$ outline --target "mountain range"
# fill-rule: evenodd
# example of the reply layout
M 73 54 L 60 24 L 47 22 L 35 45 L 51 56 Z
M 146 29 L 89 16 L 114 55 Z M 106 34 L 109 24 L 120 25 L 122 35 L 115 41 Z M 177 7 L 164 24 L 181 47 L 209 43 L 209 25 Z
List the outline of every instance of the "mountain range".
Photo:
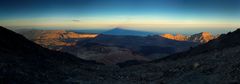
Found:
M 193 47 L 189 50 L 182 52 L 176 53 L 163 58 L 159 59 L 146 63 L 138 65 L 134 65 L 122 68 L 114 66 L 107 66 L 97 63 L 93 61 L 86 61 L 69 54 L 57 51 L 50 50 L 34 43 L 21 35 L 11 31 L 3 27 L 0 27 L 0 71 L 0 82 L 4 84 L 37 84 L 41 83 L 60 84 L 72 84 L 76 83 L 87 84 L 110 84 L 114 83 L 123 84 L 149 83 L 154 84 L 236 84 L 240 83 L 240 69 L 239 71 L 240 59 L 239 55 L 240 53 L 240 29 L 230 33 L 221 35 L 217 38 L 206 43 Z
M 29 30 L 25 29 L 24 31 L 20 30 L 14 30 L 17 32 L 23 35 L 30 40 L 34 41 L 34 42 L 43 46 L 51 49 L 55 49 L 57 45 L 58 47 L 65 46 L 72 46 L 76 45 L 77 42 L 82 40 L 87 39 L 95 38 L 98 34 L 88 33 L 77 33 L 69 31 L 63 30 L 35 30 L 31 29 Z
M 139 31 L 135 31 L 134 35 L 132 34 L 133 30 L 129 30 L 118 28 L 116 28 L 105 32 L 108 32 L 108 34 L 105 33 L 99 34 L 75 33 L 61 30 L 33 30 L 22 32 L 18 32 L 21 34 L 25 36 L 36 43 L 50 49 L 55 50 L 66 52 L 77 56 L 83 59 L 90 60 L 95 60 L 102 63 L 109 64 L 113 64 L 120 63 L 131 60 L 146 61 L 148 61 L 159 58 L 178 52 L 184 51 L 190 48 L 191 47 L 195 46 L 199 43 L 190 42 L 186 41 L 179 41 L 166 38 L 156 35 L 145 34 L 147 35 L 145 36 L 141 36 L 143 32 Z M 115 33 L 118 32 L 120 33 L 117 36 L 116 34 L 112 35 L 109 33 Z M 84 34 L 86 36 L 83 38 Z M 71 36 L 71 35 L 75 35 L 76 36 Z M 125 35 L 128 34 L 130 35 Z
M 205 43 L 209 41 L 218 37 L 220 35 L 213 35 L 209 32 L 203 32 L 199 33 L 191 35 L 175 34 L 177 35 L 170 34 L 168 33 L 164 34 L 160 34 L 160 36 L 170 39 L 178 41 L 188 41 L 201 43 Z M 111 35 L 126 36 L 148 36 L 157 35 L 157 33 L 147 32 L 135 30 L 133 30 L 122 28 L 113 28 L 113 29 L 106 31 L 100 34 L 107 35 Z
M 184 51 L 199 44 L 200 43 L 204 43 L 212 39 L 213 35 L 209 33 L 205 34 L 197 34 L 189 36 L 178 34 L 175 36 L 171 34 L 153 35 L 153 33 L 146 32 L 119 28 L 114 28 L 114 29 L 104 32 L 100 34 L 82 33 L 76 33 L 71 31 L 59 30 L 26 30 L 17 32 L 23 35 L 27 38 L 44 47 L 54 50 L 60 51 L 67 52 L 83 59 L 90 60 L 95 60 L 102 63 L 107 64 L 113 64 L 122 63 L 128 61 L 135 60 L 143 62 L 144 61 L 148 61 L 164 57 L 175 53 Z

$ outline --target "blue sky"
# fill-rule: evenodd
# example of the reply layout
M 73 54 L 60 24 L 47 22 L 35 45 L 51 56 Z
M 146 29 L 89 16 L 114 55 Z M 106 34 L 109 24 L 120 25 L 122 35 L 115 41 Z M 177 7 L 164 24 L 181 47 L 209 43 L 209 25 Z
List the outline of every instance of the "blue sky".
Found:
M 32 28 L 52 28 L 75 29 L 105 29 L 117 27 L 134 28 L 132 29 L 148 30 L 157 31 L 170 30 L 175 32 L 180 31 L 183 29 L 194 30 L 206 29 L 211 28 L 211 29 L 226 30 L 231 30 L 240 26 L 240 0 L 1 0 L 0 7 L 0 24 L 4 26 L 10 26 Z

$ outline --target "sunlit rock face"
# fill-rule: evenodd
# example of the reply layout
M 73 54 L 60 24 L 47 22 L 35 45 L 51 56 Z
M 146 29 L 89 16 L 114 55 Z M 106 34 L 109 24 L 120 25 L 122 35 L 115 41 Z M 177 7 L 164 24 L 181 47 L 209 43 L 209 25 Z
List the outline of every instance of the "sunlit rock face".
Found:
M 85 39 L 89 39 L 94 38 L 98 35 L 96 34 L 89 34 L 81 33 L 81 34 L 73 32 L 69 32 L 64 30 L 30 30 L 32 31 L 21 32 L 19 32 L 27 38 L 31 40 L 32 40 L 38 44 L 39 44 L 45 47 L 52 46 L 71 46 L 75 45 L 78 40 Z
M 160 36 L 170 39 L 180 41 L 186 41 L 188 37 L 181 34 L 171 35 L 173 34 L 163 34 Z
M 80 34 L 73 32 L 66 32 L 68 33 L 64 34 L 64 38 L 68 39 L 66 38 L 73 39 L 78 39 L 81 38 L 79 39 L 83 38 L 81 39 L 90 38 L 94 38 L 98 35 L 96 34 Z
M 188 36 L 187 36 L 180 34 L 173 35 L 171 34 L 163 34 L 160 36 L 170 39 L 180 41 L 188 41 L 202 43 L 207 43 L 209 41 L 218 37 L 217 35 L 215 36 L 208 32 L 202 32 L 197 34 L 196 34 Z
M 215 38 L 211 33 L 207 32 L 200 32 L 202 33 L 195 34 L 190 36 L 188 39 L 190 41 L 196 42 L 205 43 Z

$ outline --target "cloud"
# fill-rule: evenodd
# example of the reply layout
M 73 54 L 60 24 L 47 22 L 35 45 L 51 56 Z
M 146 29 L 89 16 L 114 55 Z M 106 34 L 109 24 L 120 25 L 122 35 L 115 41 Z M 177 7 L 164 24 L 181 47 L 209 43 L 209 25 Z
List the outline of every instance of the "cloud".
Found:
M 80 20 L 71 20 L 74 22 L 80 22 Z

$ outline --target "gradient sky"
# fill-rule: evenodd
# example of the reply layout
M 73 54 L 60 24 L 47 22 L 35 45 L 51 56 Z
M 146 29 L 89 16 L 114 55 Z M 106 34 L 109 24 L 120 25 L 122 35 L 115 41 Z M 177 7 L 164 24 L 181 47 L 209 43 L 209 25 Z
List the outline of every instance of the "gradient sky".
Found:
M 117 27 L 131 28 L 136 29 L 154 31 L 162 31 L 187 32 L 187 30 L 204 31 L 212 30 L 221 32 L 225 31 L 229 31 L 235 28 L 240 27 L 240 0 L 1 0 L 0 7 L 0 25 L 5 26 L 17 27 L 22 28 L 49 28 L 78 29 L 105 29 Z

